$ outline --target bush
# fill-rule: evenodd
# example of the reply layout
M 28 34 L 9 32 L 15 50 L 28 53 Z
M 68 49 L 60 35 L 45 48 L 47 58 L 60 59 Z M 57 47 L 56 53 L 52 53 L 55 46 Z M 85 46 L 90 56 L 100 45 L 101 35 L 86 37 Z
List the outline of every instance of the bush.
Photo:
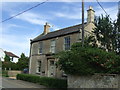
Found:
M 59 59 L 58 64 L 62 70 L 64 70 L 67 74 L 78 75 L 91 75 L 95 73 L 109 73 L 120 74 L 120 56 L 116 55 L 116 54 L 111 52 L 107 52 L 98 48 L 94 48 L 90 46 L 87 46 L 81 47 L 81 44 L 79 43 L 75 43 L 77 44 L 73 44 L 70 51 L 64 51 L 58 54 L 57 56 Z
M 33 75 L 25 74 L 18 74 L 17 77 L 17 79 L 31 82 L 41 84 L 39 85 L 43 85 L 51 88 L 67 88 L 67 80 L 54 78 L 46 77 L 42 77 Z

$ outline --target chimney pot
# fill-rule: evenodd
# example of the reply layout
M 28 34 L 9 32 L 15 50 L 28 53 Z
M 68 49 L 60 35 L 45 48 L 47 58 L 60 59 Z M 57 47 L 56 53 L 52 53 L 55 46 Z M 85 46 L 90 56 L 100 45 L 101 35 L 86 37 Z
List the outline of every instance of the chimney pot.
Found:
M 89 6 L 89 11 L 90 9 L 93 10 L 93 7 L 91 6 Z

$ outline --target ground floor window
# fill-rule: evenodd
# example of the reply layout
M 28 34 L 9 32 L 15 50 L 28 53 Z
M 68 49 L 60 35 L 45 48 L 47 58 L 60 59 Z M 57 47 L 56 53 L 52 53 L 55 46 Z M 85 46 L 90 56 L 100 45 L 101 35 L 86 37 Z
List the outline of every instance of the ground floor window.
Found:
M 50 66 L 54 66 L 54 61 L 50 61 Z
M 41 71 L 41 61 L 38 61 L 37 64 L 37 73 L 40 73 Z

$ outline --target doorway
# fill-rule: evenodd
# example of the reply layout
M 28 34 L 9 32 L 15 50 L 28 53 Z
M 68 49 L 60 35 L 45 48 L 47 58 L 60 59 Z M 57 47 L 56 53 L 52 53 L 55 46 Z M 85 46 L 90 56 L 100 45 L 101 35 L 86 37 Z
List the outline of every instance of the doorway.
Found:
M 53 60 L 48 60 L 48 77 L 55 77 L 55 74 L 56 70 L 55 61 Z

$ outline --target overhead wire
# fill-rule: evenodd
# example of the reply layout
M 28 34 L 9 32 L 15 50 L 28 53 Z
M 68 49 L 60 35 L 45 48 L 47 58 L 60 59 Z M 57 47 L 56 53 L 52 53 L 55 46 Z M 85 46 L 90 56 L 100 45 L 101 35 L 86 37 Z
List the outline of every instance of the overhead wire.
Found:
M 18 14 L 12 16 L 0 22 L 2 23 L 14 18 L 24 13 L 37 7 L 47 2 L 48 0 L 45 1 L 40 3 L 34 6 L 27 9 L 23 11 L 18 13 Z
M 109 15 L 105 9 L 103 7 L 98 0 L 96 0 L 99 6 L 100 6 L 107 16 L 109 16 Z M 113 21 L 111 17 L 110 19 Z

